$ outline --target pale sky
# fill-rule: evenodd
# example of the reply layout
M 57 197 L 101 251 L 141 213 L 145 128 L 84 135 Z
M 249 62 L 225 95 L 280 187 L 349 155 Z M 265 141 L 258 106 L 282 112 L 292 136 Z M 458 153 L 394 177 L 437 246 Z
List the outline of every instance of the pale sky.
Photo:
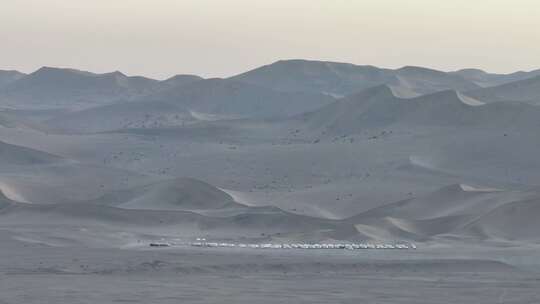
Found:
M 122 71 L 129 75 L 142 75 L 162 79 L 179 73 L 189 73 L 209 77 L 225 77 L 281 59 L 299 58 L 347 62 L 393 68 L 411 64 L 445 70 L 452 70 L 468 67 L 480 68 L 493 72 L 540 69 L 540 0 L 0 0 L 0 69 L 15 69 L 25 72 L 31 72 L 42 66 L 71 67 L 95 72 Z

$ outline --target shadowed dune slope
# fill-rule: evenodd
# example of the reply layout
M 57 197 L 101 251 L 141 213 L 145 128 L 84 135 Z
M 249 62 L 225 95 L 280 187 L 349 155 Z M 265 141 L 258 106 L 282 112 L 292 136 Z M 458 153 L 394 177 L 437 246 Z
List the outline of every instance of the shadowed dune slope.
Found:
M 24 147 L 8 144 L 0 141 L 0 163 L 2 166 L 13 165 L 35 165 L 48 164 L 58 162 L 62 160 L 60 157 L 44 152 L 39 151 Z
M 10 199 L 5 196 L 2 190 L 0 190 L 0 210 L 4 208 L 12 205 L 13 203 Z

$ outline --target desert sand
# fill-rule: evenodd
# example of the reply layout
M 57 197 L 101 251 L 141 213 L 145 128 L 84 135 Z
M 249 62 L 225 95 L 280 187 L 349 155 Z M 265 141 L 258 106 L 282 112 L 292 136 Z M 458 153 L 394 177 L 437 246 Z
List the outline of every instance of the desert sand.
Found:
M 206 79 L 192 75 L 181 75 L 162 81 L 125 75 L 120 72 L 97 74 L 77 70 L 46 67 L 29 74 L 0 70 L 0 303 L 210 303 L 330 303 L 540 303 L 540 185 L 540 141 L 538 137 L 540 93 L 537 71 L 503 75 L 468 69 L 449 73 L 420 67 L 390 69 L 331 62 L 285 60 L 225 79 Z M 214 242 L 245 243 L 312 243 L 343 244 L 365 242 L 392 244 L 416 244 L 416 250 L 256 250 L 248 248 L 201 248 L 188 245 L 200 238 Z M 179 245 L 151 248 L 150 243 Z

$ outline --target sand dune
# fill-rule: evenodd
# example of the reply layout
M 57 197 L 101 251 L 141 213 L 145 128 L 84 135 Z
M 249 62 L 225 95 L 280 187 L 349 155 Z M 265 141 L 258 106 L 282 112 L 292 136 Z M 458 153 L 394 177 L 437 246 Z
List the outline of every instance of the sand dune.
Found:
M 466 185 L 460 184 L 446 187 L 432 193 L 426 196 L 400 202 L 393 205 L 381 207 L 383 214 L 412 219 L 427 219 L 445 216 L 468 215 L 480 215 L 488 212 L 504 204 L 528 198 L 537 197 L 538 193 L 534 191 L 508 191 L 489 189 L 485 189 L 481 191 L 476 190 L 472 191 L 469 189 L 480 189 Z
M 528 240 L 540 241 L 540 238 L 532 233 L 528 233 L 529 229 L 524 227 L 534 227 L 532 221 L 538 214 L 538 201 L 540 195 L 537 191 L 524 192 L 495 190 L 471 191 L 472 186 L 452 185 L 427 195 L 382 206 L 368 211 L 347 220 L 356 224 L 358 230 L 371 236 L 388 239 L 397 238 L 410 238 L 421 241 L 440 235 L 451 235 L 455 238 L 475 237 L 485 239 Z M 523 218 L 523 224 L 519 224 L 519 218 Z
M 140 185 L 157 179 L 156 177 L 136 173 L 121 169 L 106 167 L 94 164 L 82 163 L 44 152 L 20 146 L 0 142 L 0 189 L 12 199 L 28 203 L 35 203 L 40 204 L 74 202 L 85 200 L 94 199 L 113 189 L 121 189 L 136 185 Z
M 454 73 L 482 87 L 489 87 L 498 86 L 503 84 L 522 80 L 535 77 L 540 75 L 540 69 L 528 72 L 521 71 L 513 73 L 507 74 L 496 74 L 490 73 L 477 69 L 463 69 L 452 73 Z
M 6 196 L 3 189 L 0 189 L 0 210 L 9 206 L 13 204 L 13 201 Z
M 160 86 L 164 89 L 181 86 L 183 85 L 187 85 L 197 81 L 203 80 L 203 78 L 199 76 L 193 75 L 187 75 L 179 74 L 181 75 L 176 75 L 165 80 L 160 82 Z
M 0 163 L 2 166 L 17 165 L 38 165 L 49 164 L 61 161 L 60 157 L 47 153 L 23 147 L 0 142 Z
M 167 102 L 142 102 L 135 101 L 127 103 L 118 103 L 110 105 L 92 108 L 57 116 L 42 123 L 41 129 L 48 132 L 67 133 L 92 133 L 134 128 L 155 128 L 175 126 L 180 126 L 194 122 L 196 119 L 185 109 L 173 103 Z
M 322 92 L 336 96 L 343 96 L 352 94 L 377 85 L 389 85 L 401 97 L 414 97 L 424 94 L 451 89 L 461 91 L 472 90 L 479 87 L 472 82 L 465 79 L 461 76 L 425 68 L 408 66 L 395 70 L 378 68 L 373 66 L 361 66 L 343 63 L 300 60 L 283 60 L 230 78 L 235 80 L 267 87 L 282 91 L 297 91 Z
M 14 225 L 55 226 L 70 226 L 74 225 L 90 227 L 98 227 L 105 225 L 140 233 L 160 230 L 167 234 L 172 233 L 179 237 L 190 237 L 210 234 L 214 237 L 221 237 L 236 238 L 243 237 L 258 238 L 275 237 L 293 240 L 299 237 L 306 239 L 321 239 L 321 235 L 339 237 L 344 230 L 349 231 L 353 227 L 346 223 L 290 214 L 276 208 L 251 208 L 245 212 L 231 216 L 208 216 L 186 211 L 131 210 L 88 204 L 55 204 L 49 205 L 37 204 L 10 204 L 0 210 L 1 227 L 10 227 Z
M 447 216 L 432 219 L 422 220 L 414 220 L 388 217 L 380 218 L 365 218 L 357 221 L 355 226 L 359 233 L 364 234 L 375 240 L 384 240 L 388 242 L 404 240 L 408 240 L 416 242 L 424 242 L 433 240 L 437 236 L 448 233 L 468 223 L 469 218 L 465 216 Z
M 483 102 L 478 100 L 471 97 L 465 95 L 459 92 L 457 92 L 457 95 L 462 102 L 468 105 L 473 106 L 480 106 L 486 104 Z
M 39 202 L 32 202 L 28 204 L 15 203 L 3 195 L 0 200 L 2 209 L 0 216 L 3 228 L 15 225 L 49 226 L 53 225 L 58 226 L 83 225 L 89 227 L 98 227 L 102 225 L 141 232 L 146 229 L 174 232 L 179 236 L 195 236 L 210 233 L 215 237 L 239 237 L 243 236 L 257 238 L 264 236 L 283 237 L 293 240 L 299 237 L 306 239 L 334 238 L 338 239 L 357 238 L 352 232 L 352 226 L 345 222 L 316 218 L 288 213 L 276 207 L 251 207 L 238 204 L 226 193 L 205 183 L 191 179 L 175 179 L 144 186 L 140 186 L 111 192 L 90 201 L 76 200 L 72 198 L 63 204 Z M 14 190 L 5 186 L 2 190 Z M 41 189 L 41 191 L 53 191 L 50 189 Z
M 371 128 L 388 128 L 395 125 L 446 127 L 515 127 L 519 124 L 525 127 L 531 127 L 536 125 L 535 119 L 540 113 L 538 109 L 524 104 L 519 105 L 508 103 L 483 104 L 468 98 L 464 99 L 462 95 L 454 91 L 445 91 L 409 99 L 398 98 L 393 93 L 392 89 L 386 86 L 378 86 L 340 100 L 317 111 L 302 115 L 303 121 L 313 128 L 322 129 L 335 133 L 348 134 Z
M 142 98 L 150 102 L 158 102 L 167 101 L 178 105 L 184 108 L 203 113 L 255 117 L 287 116 L 315 109 L 331 102 L 335 99 L 322 94 L 294 92 L 280 92 L 261 86 L 231 80 L 219 79 L 209 79 L 195 82 L 188 85 L 179 86 Z
M 300 240 L 408 240 L 432 242 L 439 240 L 537 240 L 531 233 L 511 227 L 526 213 L 510 210 L 525 210 L 533 215 L 537 210 L 531 202 L 538 198 L 538 191 L 529 189 L 536 185 L 539 175 L 537 128 L 540 109 L 527 103 L 487 101 L 464 92 L 477 86 L 459 75 L 415 67 L 390 70 L 322 62 L 284 61 L 229 79 L 201 79 L 195 76 L 180 75 L 162 82 L 138 80 L 117 73 L 100 75 L 70 70 L 46 69 L 14 81 L 6 92 L 18 86 L 32 94 L 42 78 L 63 80 L 58 83 L 71 86 L 63 92 L 62 109 L 52 111 L 38 108 L 5 110 L 2 114 L 0 135 L 21 146 L 0 143 L 0 187 L 7 199 L 31 204 L 3 204 L 2 219 L 6 225 L 25 224 L 70 226 L 79 223 L 94 227 L 103 225 L 131 233 L 151 226 L 152 231 L 192 236 L 204 233 L 232 238 L 253 237 Z M 71 96 L 88 94 L 100 100 L 86 109 L 75 109 L 69 105 Z M 337 100 L 327 95 L 338 96 L 346 92 L 357 92 Z M 57 87 L 48 86 L 59 94 Z
M 454 75 L 443 72 L 425 68 L 411 66 L 407 66 L 394 71 L 395 78 L 387 83 L 399 97 L 406 98 L 410 98 L 445 90 L 468 91 L 479 88 L 476 84 L 472 83 L 458 75 Z
M 486 103 L 503 101 L 516 102 L 524 102 L 536 105 L 540 105 L 540 76 L 535 77 L 513 82 L 503 84 L 498 86 L 480 89 L 466 92 L 466 95 Z
M 143 128 L 147 129 L 180 126 L 197 121 L 202 121 L 251 117 L 263 118 L 288 116 L 312 110 L 334 101 L 334 98 L 320 94 L 310 93 L 287 93 L 274 91 L 270 89 L 228 80 L 210 79 L 170 87 L 157 93 L 148 95 L 132 102 L 116 104 L 84 110 L 56 117 L 44 123 L 45 129 L 50 131 L 77 132 L 99 132 L 135 128 Z
M 0 114 L 0 127 L 5 128 L 17 128 L 28 129 L 32 129 L 28 124 L 15 117 L 11 115 L 6 111 L 1 111 Z
M 23 203 L 30 203 L 16 188 L 10 185 L 0 181 L 0 200 L 8 200 L 15 201 Z
M 540 238 L 538 234 L 540 227 L 538 220 L 538 216 L 540 213 L 540 199 L 538 196 L 532 199 L 513 202 L 501 205 L 468 224 L 459 231 L 464 231 L 468 234 L 481 238 L 509 240 L 514 241 L 526 241 L 539 242 Z
M 25 76 L 26 75 L 17 71 L 10 71 L 0 70 L 0 89 L 1 89 L 6 86 L 13 82 L 18 80 Z
M 31 107 L 38 108 L 48 108 L 67 107 L 71 108 L 84 107 L 91 105 L 108 103 L 113 101 L 132 98 L 136 96 L 148 93 L 156 87 L 157 81 L 141 77 L 129 77 L 119 72 L 99 74 L 70 69 L 63 69 L 48 67 L 44 67 L 34 72 L 21 78 L 5 86 L 0 92 L 0 100 L 3 105 L 9 105 L 21 108 Z
M 226 193 L 206 183 L 194 179 L 184 178 L 177 178 L 177 179 L 162 181 L 150 185 L 109 193 L 91 202 L 91 203 L 112 206 L 127 209 L 173 210 L 182 210 L 186 211 L 195 210 L 218 209 L 235 205 L 233 198 Z
M 352 64 L 328 62 L 300 60 L 283 60 L 272 64 L 261 67 L 233 77 L 234 80 L 250 83 L 273 88 L 282 91 L 298 91 L 325 92 L 340 95 L 346 95 L 373 86 L 383 83 L 390 78 L 390 71 L 377 68 L 373 66 L 357 66 Z
M 158 180 L 156 177 L 124 170 L 120 169 L 103 167 L 90 164 L 81 164 L 69 162 L 40 166 L 19 166 L 10 168 L 9 171 L 0 172 L 0 180 L 9 185 L 22 197 L 28 202 L 35 204 L 74 203 L 96 199 L 112 191 L 124 189 L 142 185 Z

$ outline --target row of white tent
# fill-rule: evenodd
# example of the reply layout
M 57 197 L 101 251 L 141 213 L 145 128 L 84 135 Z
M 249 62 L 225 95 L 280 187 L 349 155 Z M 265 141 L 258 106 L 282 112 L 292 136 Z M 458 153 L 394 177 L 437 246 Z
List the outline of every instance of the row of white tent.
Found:
M 263 244 L 242 244 L 210 242 L 202 242 L 198 241 L 198 242 L 191 243 L 191 246 L 198 247 L 219 247 L 238 248 L 261 249 L 344 249 L 348 250 L 367 249 L 415 249 L 418 247 L 414 244 L 376 244 L 370 243 L 348 244 L 315 244 L 311 243 L 309 244 L 303 243 L 281 244 L 273 244 L 269 243 Z

